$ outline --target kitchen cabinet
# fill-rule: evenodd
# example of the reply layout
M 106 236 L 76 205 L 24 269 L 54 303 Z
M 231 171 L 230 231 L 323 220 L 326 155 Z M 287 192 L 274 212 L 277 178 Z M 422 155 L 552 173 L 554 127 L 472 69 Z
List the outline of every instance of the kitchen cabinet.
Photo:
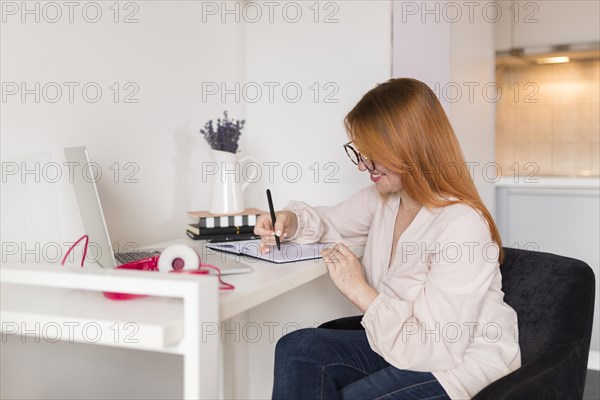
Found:
M 600 265 L 600 256 L 597 245 L 600 241 L 600 182 L 598 178 L 559 178 L 543 177 L 519 179 L 505 177 L 496 182 L 496 220 L 503 242 L 503 246 L 552 253 L 578 259 L 587 263 L 593 269 L 596 279 L 596 300 L 595 309 L 599 309 Z M 596 313 L 592 334 L 590 360 L 597 369 L 600 339 L 598 314 Z
M 495 3 L 501 10 L 501 17 L 494 17 L 489 19 L 494 20 L 496 51 L 504 51 L 514 48 L 522 48 L 541 47 L 592 42 L 600 42 L 600 1 L 563 1 L 539 1 L 523 0 L 521 1 L 500 1 Z

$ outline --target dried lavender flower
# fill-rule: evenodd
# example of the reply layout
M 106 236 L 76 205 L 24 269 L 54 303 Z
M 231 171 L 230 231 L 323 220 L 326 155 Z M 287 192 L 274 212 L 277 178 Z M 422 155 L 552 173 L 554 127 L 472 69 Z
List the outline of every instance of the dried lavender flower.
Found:
M 217 126 L 215 131 L 212 120 L 209 120 L 200 131 L 202 133 L 212 149 L 234 153 L 235 154 L 238 149 L 238 141 L 245 124 L 245 120 L 239 120 L 229 119 L 227 111 L 223 111 L 224 119 L 217 119 Z

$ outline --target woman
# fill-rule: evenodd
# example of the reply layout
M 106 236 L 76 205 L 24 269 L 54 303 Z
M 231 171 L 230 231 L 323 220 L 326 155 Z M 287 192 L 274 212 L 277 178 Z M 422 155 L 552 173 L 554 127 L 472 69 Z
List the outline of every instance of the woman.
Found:
M 370 90 L 346 117 L 345 124 L 351 141 L 344 146 L 348 155 L 361 171 L 368 171 L 373 184 L 338 205 L 331 207 L 313 207 L 300 202 L 292 202 L 276 215 L 275 228 L 266 214 L 257 219 L 255 233 L 261 235 L 263 253 L 275 244 L 275 236 L 303 243 L 334 241 L 339 243 L 322 253 L 331 278 L 338 289 L 364 313 L 361 323 L 365 330 L 302 329 L 284 336 L 276 346 L 273 399 L 351 399 L 444 399 L 463 399 L 472 397 L 487 385 L 520 367 L 520 351 L 517 339 L 517 314 L 503 299 L 499 264 L 503 258 L 501 240 L 496 226 L 473 184 L 455 134 L 435 94 L 423 83 L 413 79 L 393 79 Z M 366 245 L 362 264 L 344 243 Z

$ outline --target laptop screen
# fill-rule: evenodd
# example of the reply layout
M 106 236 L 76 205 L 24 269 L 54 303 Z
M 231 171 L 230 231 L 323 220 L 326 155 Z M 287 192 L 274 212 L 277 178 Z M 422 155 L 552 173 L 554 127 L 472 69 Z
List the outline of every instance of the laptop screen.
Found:
M 85 232 L 89 236 L 90 247 L 88 251 L 88 257 L 93 259 L 104 268 L 115 268 L 116 264 L 105 219 L 100 200 L 96 184 L 97 164 L 91 164 L 85 146 L 65 148 L 64 151 L 66 160 L 73 169 L 73 181 L 72 183 Z

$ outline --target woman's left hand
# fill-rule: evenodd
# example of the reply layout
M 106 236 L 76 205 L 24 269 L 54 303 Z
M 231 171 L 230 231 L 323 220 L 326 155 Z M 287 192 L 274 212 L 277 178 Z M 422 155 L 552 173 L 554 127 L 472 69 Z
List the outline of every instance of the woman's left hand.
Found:
M 339 243 L 331 248 L 324 249 L 321 253 L 329 271 L 331 278 L 338 289 L 364 313 L 368 307 L 378 294 L 368 283 L 365 276 L 363 267 L 355 255 L 343 243 Z

